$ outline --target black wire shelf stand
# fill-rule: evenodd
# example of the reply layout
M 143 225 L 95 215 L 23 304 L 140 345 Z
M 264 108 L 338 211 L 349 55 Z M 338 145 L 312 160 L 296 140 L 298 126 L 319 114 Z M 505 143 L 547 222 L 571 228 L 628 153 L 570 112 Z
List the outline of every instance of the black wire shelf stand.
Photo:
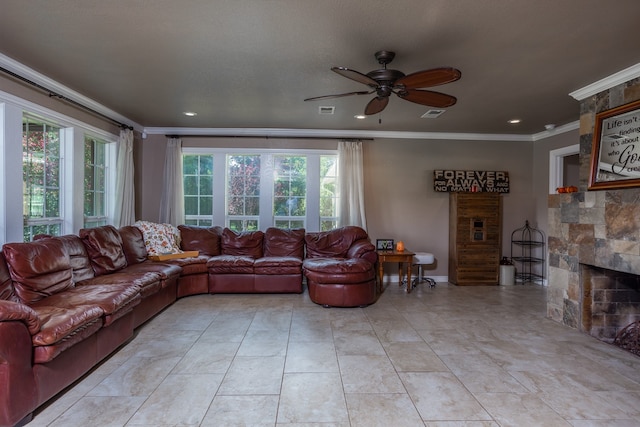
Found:
M 530 283 L 543 284 L 545 276 L 546 253 L 545 246 L 546 239 L 542 231 L 531 226 L 527 219 L 524 226 L 513 231 L 511 237 L 511 259 L 516 268 L 515 281 L 522 284 Z

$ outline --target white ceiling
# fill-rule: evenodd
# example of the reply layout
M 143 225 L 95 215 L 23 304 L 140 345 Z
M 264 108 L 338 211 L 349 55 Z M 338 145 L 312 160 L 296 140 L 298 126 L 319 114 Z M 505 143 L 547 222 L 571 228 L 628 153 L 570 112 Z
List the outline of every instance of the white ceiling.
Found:
M 640 62 L 640 1 L 634 0 L 402 0 L 100 0 L 0 0 L 0 53 L 94 100 L 143 127 L 323 129 L 381 131 L 510 134 L 530 135 L 544 131 L 546 124 L 565 125 L 579 119 L 579 104 L 569 93 Z M 362 113 L 371 96 L 355 96 L 304 103 L 303 98 L 368 89 L 364 85 L 329 71 L 331 66 L 344 66 L 365 73 L 380 67 L 373 55 L 378 50 L 395 50 L 396 57 L 389 67 L 408 73 L 448 65 L 462 70 L 462 79 L 433 89 L 456 96 L 459 102 L 435 120 L 419 118 L 430 109 L 393 96 L 387 108 L 380 114 L 356 121 L 354 115 Z M 319 106 L 335 106 L 335 115 L 318 115 Z M 508 125 L 510 118 L 522 118 L 520 125 Z M 183 111 L 197 111 L 197 117 L 184 117 Z

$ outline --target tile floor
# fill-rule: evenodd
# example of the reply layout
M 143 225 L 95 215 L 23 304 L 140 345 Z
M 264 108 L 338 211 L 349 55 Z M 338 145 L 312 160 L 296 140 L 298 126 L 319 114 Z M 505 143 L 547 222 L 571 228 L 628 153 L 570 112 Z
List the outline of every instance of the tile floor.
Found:
M 183 298 L 141 328 L 134 339 L 72 388 L 38 412 L 29 426 L 270 426 L 367 427 L 436 426 L 440 427 L 511 426 L 640 426 L 640 358 L 544 318 L 546 290 L 541 286 L 461 287 L 439 283 L 434 289 L 421 284 L 412 294 L 406 294 L 395 284 L 389 285 L 377 303 L 364 309 L 325 309 L 310 302 L 307 293 L 300 295 L 202 295 Z

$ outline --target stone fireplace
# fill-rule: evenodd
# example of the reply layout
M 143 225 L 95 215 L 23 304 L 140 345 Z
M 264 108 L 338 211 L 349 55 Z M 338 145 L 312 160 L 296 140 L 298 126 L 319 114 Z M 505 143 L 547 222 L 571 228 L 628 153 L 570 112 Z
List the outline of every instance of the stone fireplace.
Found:
M 549 195 L 548 254 L 549 265 L 547 303 L 547 315 L 554 320 L 583 331 L 605 341 L 612 342 L 619 330 L 640 318 L 640 188 L 587 191 L 589 175 L 593 130 L 597 113 L 640 99 L 640 79 L 634 79 L 581 101 L 580 134 L 580 192 Z
M 581 321 L 580 329 L 603 341 L 612 342 L 620 330 L 633 322 L 640 321 L 640 276 L 588 265 L 580 264 L 581 289 L 580 314 Z

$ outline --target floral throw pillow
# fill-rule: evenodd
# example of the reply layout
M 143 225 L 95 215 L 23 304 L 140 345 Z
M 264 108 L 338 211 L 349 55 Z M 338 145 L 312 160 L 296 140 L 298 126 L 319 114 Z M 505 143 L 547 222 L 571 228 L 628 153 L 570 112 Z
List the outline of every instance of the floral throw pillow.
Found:
M 170 224 L 163 224 L 146 221 L 137 221 L 134 225 L 142 232 L 146 248 L 149 255 L 159 255 L 173 253 L 181 253 L 180 246 L 180 234 L 178 228 Z

